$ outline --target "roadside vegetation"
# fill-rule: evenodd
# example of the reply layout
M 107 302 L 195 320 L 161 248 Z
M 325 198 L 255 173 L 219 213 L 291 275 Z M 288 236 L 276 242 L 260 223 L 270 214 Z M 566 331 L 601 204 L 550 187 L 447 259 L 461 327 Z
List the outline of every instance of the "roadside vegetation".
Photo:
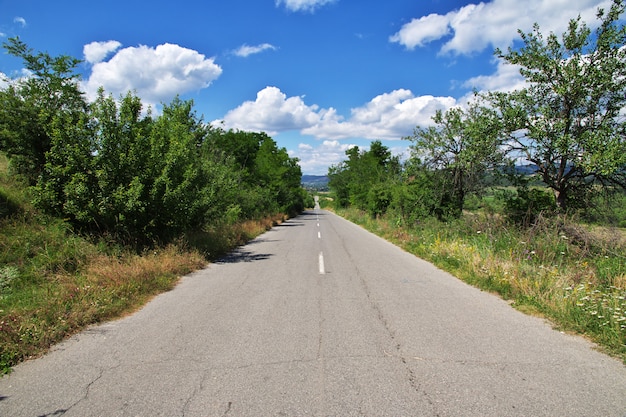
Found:
M 301 171 L 297 161 L 266 134 L 224 130 L 207 125 L 193 110 L 193 102 L 176 98 L 155 115 L 132 92 L 116 99 L 102 91 L 94 102 L 88 102 L 79 88 L 79 79 L 74 70 L 80 61 L 68 56 L 54 57 L 34 51 L 17 38 L 11 38 L 3 45 L 7 52 L 22 59 L 30 76 L 8 81 L 8 86 L 0 90 L 0 375 L 18 362 L 43 353 L 48 347 L 85 326 L 135 310 L 154 295 L 172 288 L 180 276 L 198 268 L 314 203 L 301 186 Z
M 626 130 L 623 113 L 626 103 L 626 30 L 619 20 L 624 11 L 623 1 L 615 0 L 609 10 L 598 10 L 599 28 L 593 33 L 580 18 L 572 19 L 565 34 L 544 36 L 537 25 L 531 33 L 521 33 L 522 47 L 495 53 L 508 63 L 518 65 L 527 82 L 525 88 L 512 92 L 478 93 L 468 105 L 435 114 L 433 126 L 417 127 L 410 138 L 412 154 L 405 162 L 398 159 L 378 140 L 365 150 L 354 147 L 345 152 L 347 159 L 329 169 L 330 198 L 322 198 L 323 204 L 330 205 L 339 213 L 478 287 L 497 293 L 523 311 L 548 317 L 561 329 L 585 334 L 607 350 L 626 361 Z
M 18 38 L 10 38 L 3 46 L 8 53 L 22 59 L 29 76 L 8 81 L 0 91 L 0 373 L 7 372 L 16 363 L 44 352 L 50 345 L 90 324 L 134 311 L 152 296 L 175 286 L 179 276 L 196 269 L 314 202 L 302 187 L 299 163 L 266 134 L 225 130 L 207 125 L 193 110 L 193 102 L 176 98 L 155 115 L 132 93 L 114 98 L 103 91 L 90 103 L 80 90 L 76 58 L 33 51 Z M 338 212 L 481 288 L 498 293 L 522 310 L 547 316 L 563 329 L 584 333 L 613 353 L 626 359 L 626 277 L 624 231 L 626 224 L 626 135 L 623 112 L 626 102 L 626 31 L 619 20 L 624 11 L 623 1 L 615 0 L 609 10 L 599 12 L 600 27 L 593 34 L 580 19 L 573 19 L 563 36 L 542 36 L 539 27 L 522 36 L 523 48 L 495 53 L 511 64 L 519 65 L 528 85 L 524 90 L 477 95 L 468 106 L 437 113 L 432 127 L 417 127 L 411 140 L 413 155 L 402 162 L 377 140 L 366 151 L 355 147 L 346 152 L 347 160 L 328 170 L 332 201 Z

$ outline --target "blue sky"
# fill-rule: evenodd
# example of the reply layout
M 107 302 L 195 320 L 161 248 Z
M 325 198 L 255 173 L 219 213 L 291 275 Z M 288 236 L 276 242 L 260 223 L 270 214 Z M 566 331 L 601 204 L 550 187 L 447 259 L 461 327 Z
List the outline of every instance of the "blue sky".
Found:
M 84 60 L 80 67 L 83 88 L 90 98 L 101 85 L 117 98 L 131 89 L 158 111 L 160 103 L 168 103 L 175 95 L 194 100 L 196 111 L 204 120 L 227 128 L 267 132 L 294 157 L 298 157 L 304 174 L 326 174 L 329 165 L 342 161 L 346 148 L 356 145 L 366 149 L 372 140 L 380 140 L 397 154 L 404 153 L 411 142 L 401 139 L 412 134 L 414 127 L 429 125 L 435 110 L 463 104 L 474 90 L 510 90 L 523 83 L 516 69 L 497 60 L 492 53 L 495 47 L 507 48 L 519 39 L 517 29 L 529 32 L 536 21 L 544 32 L 563 33 L 570 18 L 580 15 L 594 28 L 597 7 L 610 8 L 610 0 L 495 0 L 480 2 L 453 0 L 214 0 L 177 2 L 157 0 L 150 1 L 0 0 L 0 42 L 17 35 L 33 49 L 56 55 L 70 55 Z M 23 75 L 20 61 L 2 52 L 0 56 L 0 72 L 13 79 Z

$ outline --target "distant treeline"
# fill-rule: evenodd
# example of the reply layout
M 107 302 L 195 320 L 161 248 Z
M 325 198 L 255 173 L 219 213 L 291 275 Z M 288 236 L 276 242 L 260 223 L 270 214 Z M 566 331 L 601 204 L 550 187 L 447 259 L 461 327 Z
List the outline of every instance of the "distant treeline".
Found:
M 206 226 L 257 218 L 276 213 L 297 213 L 307 205 L 307 194 L 301 187 L 301 171 L 296 158 L 292 158 L 266 134 L 224 130 L 207 125 L 193 110 L 193 102 L 176 98 L 155 115 L 143 106 L 140 98 L 130 92 L 125 97 L 115 98 L 100 90 L 96 101 L 88 102 L 79 88 L 79 77 L 74 70 L 80 61 L 68 56 L 53 57 L 45 53 L 35 52 L 17 38 L 11 38 L 4 46 L 9 53 L 22 59 L 31 76 L 12 81 L 0 93 L 0 150 L 10 156 L 11 170 L 31 184 L 34 205 L 46 213 L 64 218 L 78 230 L 90 233 L 106 234 L 124 240 L 147 242 L 171 239 L 186 231 L 200 229 Z

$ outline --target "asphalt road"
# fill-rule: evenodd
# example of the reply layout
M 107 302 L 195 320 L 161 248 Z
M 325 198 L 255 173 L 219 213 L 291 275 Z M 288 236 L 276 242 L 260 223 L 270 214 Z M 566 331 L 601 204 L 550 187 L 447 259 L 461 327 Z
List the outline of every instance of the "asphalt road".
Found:
M 477 290 L 329 212 L 314 210 L 276 227 L 226 258 L 184 278 L 174 290 L 159 296 L 133 316 L 90 328 L 54 348 L 47 356 L 18 365 L 10 376 L 0 378 L 0 416 L 427 416 L 626 416 L 626 366 L 597 351 L 584 339 L 557 332 L 542 320 L 522 314 L 497 297 Z

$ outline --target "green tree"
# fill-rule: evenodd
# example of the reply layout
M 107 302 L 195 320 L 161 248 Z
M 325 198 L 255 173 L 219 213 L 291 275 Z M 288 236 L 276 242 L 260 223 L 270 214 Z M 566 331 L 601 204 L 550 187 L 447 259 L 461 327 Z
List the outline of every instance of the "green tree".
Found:
M 212 128 L 209 133 L 207 139 L 211 147 L 222 152 L 225 155 L 233 159 L 236 167 L 241 171 L 243 179 L 247 179 L 253 173 L 261 142 L 268 136 L 263 133 L 249 132 L 234 130 L 224 131 L 218 128 Z
M 297 213 L 303 209 L 306 196 L 301 187 L 301 172 L 297 158 L 290 157 L 286 149 L 278 147 L 275 141 L 264 132 L 226 131 L 219 129 L 213 129 L 207 139 L 209 146 L 232 160 L 234 169 L 238 172 L 240 180 L 238 187 L 240 191 L 236 204 L 240 209 L 241 216 L 245 218 L 261 217 L 271 213 L 282 211 L 291 214 Z
M 96 198 L 97 214 L 93 217 L 99 227 L 121 235 L 141 235 L 146 232 L 145 227 L 147 220 L 147 186 L 152 179 L 148 176 L 150 151 L 149 136 L 153 121 L 150 115 L 142 116 L 143 107 L 140 98 L 130 93 L 117 101 L 111 96 L 106 96 L 101 88 L 96 101 L 90 106 L 96 151 L 94 155 L 97 184 L 97 194 Z
M 509 48 L 507 54 L 497 49 L 495 53 L 509 63 L 520 66 L 520 72 L 526 79 L 528 87 L 512 93 L 492 93 L 489 98 L 500 111 L 505 121 L 511 155 L 522 158 L 535 165 L 542 180 L 554 193 L 556 203 L 560 210 L 565 210 L 587 193 L 609 187 L 626 187 L 626 150 L 625 129 L 622 112 L 626 102 L 626 28 L 618 21 L 625 8 L 622 0 L 614 0 L 609 12 L 599 9 L 597 14 L 600 24 L 594 34 L 579 17 L 570 21 L 568 29 L 560 38 L 551 32 L 545 39 L 536 24 L 530 34 L 519 31 L 524 45 L 517 50 Z
M 393 192 L 390 207 L 405 223 L 412 225 L 427 217 L 435 215 L 439 206 L 439 202 L 436 190 L 435 173 L 427 168 L 415 155 L 404 163 L 400 182 L 393 188 Z
M 436 125 L 425 128 L 417 127 L 412 137 L 405 138 L 412 141 L 413 158 L 417 158 L 427 169 L 432 171 L 432 185 L 439 197 L 437 212 L 440 218 L 461 216 L 466 196 L 470 193 L 476 193 L 482 189 L 484 174 L 502 161 L 502 155 L 499 149 L 502 128 L 495 111 L 483 105 L 478 101 L 474 101 L 465 109 L 454 107 L 445 112 L 437 111 L 433 119 Z
M 349 188 L 351 180 L 351 174 L 345 161 L 340 162 L 340 163 L 330 166 L 328 171 L 329 183 L 328 182 L 329 189 L 333 191 L 336 206 L 343 208 L 348 207 L 350 203 L 350 190 Z
M 175 98 L 170 104 L 163 107 L 163 113 L 155 122 L 150 132 L 150 154 L 149 174 L 153 181 L 150 185 L 149 193 L 151 226 L 168 234 L 174 235 L 188 229 L 201 227 L 204 223 L 205 206 L 206 200 L 203 196 L 203 189 L 208 185 L 200 158 L 202 154 L 200 149 L 207 132 L 206 127 L 193 111 L 193 102 Z
M 270 194 L 270 201 L 274 201 L 278 210 L 291 214 L 301 211 L 304 208 L 303 195 L 301 191 L 301 179 L 302 175 L 297 158 L 291 158 L 285 148 L 279 148 L 274 140 L 265 134 L 259 133 L 260 145 L 255 161 L 254 173 L 258 186 Z
M 390 150 L 379 141 L 373 141 L 368 151 L 362 151 L 356 146 L 347 150 L 346 155 L 348 159 L 329 168 L 329 186 L 334 193 L 340 207 L 351 205 L 367 211 L 374 216 L 384 214 L 391 203 L 391 192 L 392 184 L 396 181 L 401 170 L 399 158 L 391 156 Z
M 53 130 L 62 128 L 62 126 L 53 126 L 56 118 L 63 118 L 62 114 L 71 113 L 85 113 L 87 105 L 79 86 L 80 76 L 74 71 L 81 61 L 65 55 L 54 57 L 42 52 L 36 53 L 17 37 L 8 39 L 3 45 L 9 54 L 21 58 L 29 75 L 17 80 L 12 80 L 7 88 L 0 91 L 0 149 L 10 155 L 12 165 L 17 172 L 24 174 L 33 185 L 45 167 L 46 155 L 51 150 Z
M 75 225 L 84 226 L 93 225 L 98 211 L 96 199 L 98 192 L 94 154 L 93 130 L 92 130 L 88 113 L 62 113 L 55 116 L 51 124 L 50 137 L 50 148 L 45 157 L 45 162 L 34 188 L 34 204 L 48 213 L 67 218 Z

